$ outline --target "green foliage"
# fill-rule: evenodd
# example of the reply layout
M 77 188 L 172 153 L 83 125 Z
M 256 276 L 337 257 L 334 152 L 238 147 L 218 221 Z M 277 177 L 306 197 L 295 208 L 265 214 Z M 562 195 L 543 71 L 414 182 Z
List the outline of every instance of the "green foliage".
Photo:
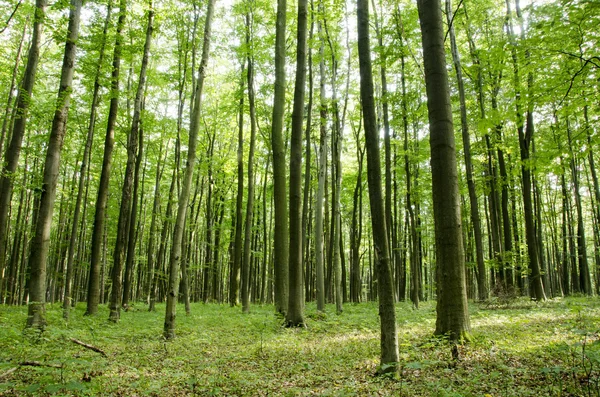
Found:
M 26 316 L 26 307 L 9 307 L 2 310 L 0 327 L 0 396 L 70 395 L 74 396 L 109 395 L 315 395 L 490 396 L 558 396 L 597 395 L 600 370 L 600 345 L 597 332 L 600 324 L 600 302 L 596 299 L 573 298 L 542 303 L 524 302 L 512 309 L 486 310 L 471 306 L 473 332 L 470 343 L 458 347 L 458 361 L 452 358 L 451 347 L 445 340 L 431 337 L 435 320 L 434 303 L 424 302 L 420 311 L 412 310 L 410 304 L 397 304 L 397 315 L 399 326 L 400 358 L 398 377 L 377 377 L 379 348 L 377 305 L 373 303 L 346 306 L 342 317 L 318 313 L 314 304 L 306 304 L 308 329 L 285 329 L 271 306 L 255 306 L 251 314 L 243 314 L 238 309 L 217 305 L 193 305 L 191 315 L 179 318 L 178 338 L 166 343 L 160 335 L 162 322 L 161 309 L 152 314 L 141 309 L 124 312 L 119 326 L 106 322 L 106 307 L 95 317 L 83 317 L 83 306 L 74 309 L 70 323 L 62 321 L 60 305 L 48 306 L 49 327 L 43 331 L 23 331 L 20 327 Z M 108 358 L 71 342 L 70 337 L 80 340 L 106 351 Z M 27 362 L 39 362 L 42 366 L 19 365 Z

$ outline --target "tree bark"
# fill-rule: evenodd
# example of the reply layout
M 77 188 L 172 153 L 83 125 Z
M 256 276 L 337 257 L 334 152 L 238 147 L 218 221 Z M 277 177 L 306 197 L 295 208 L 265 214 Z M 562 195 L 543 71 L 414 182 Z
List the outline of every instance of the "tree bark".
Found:
M 202 93 L 208 60 L 210 47 L 211 29 L 215 0 L 208 1 L 205 23 L 203 45 L 201 60 L 199 67 L 193 107 L 191 114 L 187 162 L 178 203 L 177 215 L 173 235 L 173 239 L 169 262 L 169 277 L 163 334 L 166 339 L 173 339 L 175 335 L 176 305 L 178 296 L 179 282 L 179 268 L 185 219 L 187 210 L 196 156 L 197 138 L 199 128 L 202 100 Z
M 123 39 L 122 32 L 125 23 L 127 0 L 120 0 L 119 13 L 116 31 L 115 46 L 113 52 L 113 57 L 111 81 L 111 96 L 104 148 L 104 154 L 102 168 L 96 201 L 94 222 L 91 243 L 92 247 L 91 251 L 90 270 L 88 281 L 87 315 L 95 315 L 98 310 L 98 306 L 100 298 L 100 265 L 102 242 L 108 197 L 108 191 L 112 162 L 112 154 L 114 146 L 114 138 L 115 128 L 119 103 L 119 80 L 121 59 L 122 43 Z
M 459 196 L 457 168 L 450 96 L 444 49 L 444 31 L 440 4 L 440 0 L 417 0 L 423 44 L 423 53 L 426 85 L 427 91 L 430 134 L 432 183 L 437 267 L 437 317 L 435 335 L 447 335 L 453 342 L 468 338 L 470 327 L 466 291 L 465 269 Z
M 385 218 L 381 188 L 381 173 L 378 134 L 376 123 L 372 69 L 370 54 L 368 0 L 357 0 L 358 51 L 359 55 L 360 77 L 360 91 L 366 143 L 367 168 L 373 239 L 377 264 L 380 326 L 380 345 L 381 349 L 380 356 L 381 365 L 379 369 L 380 373 L 396 372 L 399 358 L 393 285 L 390 265 Z
M 251 10 L 246 16 L 246 41 L 248 48 L 247 60 L 248 64 L 247 74 L 248 84 L 248 99 L 249 105 L 251 134 L 250 141 L 248 163 L 248 171 L 247 200 L 245 224 L 244 255 L 242 273 L 242 308 L 243 312 L 249 312 L 249 276 L 251 253 L 251 249 L 250 245 L 252 236 L 252 229 L 254 205 L 254 156 L 257 126 L 256 117 L 254 81 L 254 56 L 252 51 L 253 41 L 252 35 L 253 25 L 253 18 Z
M 76 48 L 78 39 L 82 0 L 71 0 L 69 17 L 68 30 L 63 60 L 58 97 L 50 134 L 44 167 L 40 201 L 36 223 L 29 260 L 30 286 L 27 326 L 40 328 L 45 325 L 46 275 L 46 268 L 50 239 L 50 235 L 60 163 L 60 157 L 65 137 L 75 63 Z
M 288 215 L 286 199 L 286 170 L 285 147 L 283 137 L 283 124 L 285 104 L 285 92 L 286 78 L 285 74 L 286 32 L 286 14 L 287 0 L 277 0 L 277 8 L 275 54 L 275 76 L 271 134 L 271 145 L 273 160 L 274 210 L 275 214 L 274 225 L 274 284 L 275 306 L 277 312 L 284 314 L 288 305 L 288 253 Z
M 234 249 L 232 267 L 230 275 L 230 281 L 229 302 L 231 307 L 237 305 L 240 286 L 240 274 L 242 259 L 242 243 L 243 221 L 243 198 L 244 194 L 243 149 L 244 111 L 244 83 L 246 79 L 245 72 L 245 58 L 241 69 L 240 94 L 239 107 L 238 130 L 237 165 L 237 188 L 236 199 L 235 222 L 235 226 Z
M 36 0 L 34 16 L 33 32 L 23 79 L 18 92 L 14 119 L 9 143 L 4 156 L 4 165 L 0 174 L 0 270 L 6 256 L 6 247 L 8 232 L 8 216 L 12 194 L 14 174 L 18 164 L 28 117 L 28 112 L 31 101 L 39 59 L 43 27 L 46 12 L 47 0 Z
M 471 148 L 468 124 L 464 83 L 462 73 L 462 67 L 454 30 L 452 4 L 451 0 L 446 0 L 446 15 L 449 27 L 449 33 L 451 44 L 451 51 L 458 84 L 460 106 L 461 126 L 463 149 L 470 206 L 471 223 L 472 221 L 475 241 L 475 245 L 477 269 L 477 277 L 478 297 L 482 302 L 488 298 L 488 288 L 485 265 L 483 255 L 483 246 L 481 228 L 481 223 L 479 213 L 479 207 L 473 174 L 473 170 Z
M 154 12 L 151 1 L 149 5 L 147 28 L 138 85 L 134 102 L 134 110 L 132 122 L 127 144 L 127 160 L 122 190 L 116 242 L 113 257 L 112 284 L 111 297 L 109 305 L 110 312 L 109 317 L 110 321 L 119 322 L 121 305 L 128 306 L 132 261 L 128 261 L 125 272 L 125 278 L 123 278 L 123 262 L 133 254 L 129 252 L 128 248 L 134 248 L 133 244 L 129 243 L 130 239 L 134 241 L 135 231 L 135 222 L 137 199 L 134 195 L 135 173 L 137 167 L 139 171 L 139 162 L 142 154 L 137 152 L 141 135 L 140 130 L 142 105 L 152 36 Z
M 289 235 L 289 286 L 288 309 L 285 322 L 287 327 L 305 327 L 305 322 L 304 318 L 302 252 L 302 146 L 302 142 L 304 107 L 306 70 L 307 4 L 307 0 L 298 0 L 298 9 L 296 72 L 292 118 L 292 125 L 290 151 Z

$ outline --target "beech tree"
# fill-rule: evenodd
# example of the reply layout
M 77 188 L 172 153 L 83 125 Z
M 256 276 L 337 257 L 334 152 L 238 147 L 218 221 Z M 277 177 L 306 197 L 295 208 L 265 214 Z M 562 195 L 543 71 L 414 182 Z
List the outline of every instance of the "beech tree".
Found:
M 367 161 L 367 170 L 373 239 L 377 264 L 379 311 L 381 332 L 380 339 L 381 354 L 380 359 L 381 363 L 379 371 L 383 373 L 396 371 L 399 358 L 393 288 L 383 202 L 381 188 L 381 173 L 378 134 L 376 125 L 372 69 L 370 55 L 369 30 L 369 17 L 368 0 L 357 0 L 357 6 L 359 55 L 361 80 L 360 85 L 361 102 L 365 134 Z
M 42 184 L 40 201 L 29 261 L 30 281 L 30 298 L 27 323 L 27 327 L 43 327 L 46 321 L 45 316 L 46 286 L 46 267 L 50 241 L 50 233 L 56 193 L 61 155 L 66 129 L 72 86 L 82 4 L 82 0 L 72 0 L 70 4 L 68 31 L 64 54 L 56 108 L 52 124 L 44 166 L 44 175 Z
M 423 56 L 428 103 L 431 155 L 432 184 L 435 226 L 437 262 L 437 317 L 435 334 L 448 335 L 451 340 L 455 341 L 467 338 L 470 328 L 466 289 L 464 254 L 463 249 L 457 167 L 451 106 L 444 48 L 444 32 L 440 0 L 418 0 L 418 6 L 423 44 Z
M 182 189 L 179 195 L 176 221 L 174 226 L 172 246 L 169 258 L 169 275 L 167 301 L 163 334 L 166 339 L 173 339 L 175 335 L 176 304 L 178 299 L 179 285 L 179 266 L 181 259 L 181 252 L 184 228 L 196 157 L 197 137 L 200 126 L 200 119 L 202 108 L 202 94 L 210 48 L 211 30 L 215 0 L 209 0 L 207 6 L 203 40 L 202 53 L 198 71 L 198 78 L 195 89 L 193 107 L 192 106 L 190 125 L 188 150 L 185 170 L 182 183 Z

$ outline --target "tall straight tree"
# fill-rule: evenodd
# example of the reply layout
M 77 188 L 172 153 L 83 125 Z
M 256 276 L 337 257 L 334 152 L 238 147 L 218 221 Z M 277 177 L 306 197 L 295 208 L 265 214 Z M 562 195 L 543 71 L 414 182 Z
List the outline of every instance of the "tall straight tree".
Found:
M 210 50 L 211 28 L 214 10 L 215 0 L 209 0 L 207 6 L 201 59 L 198 71 L 198 75 L 191 114 L 188 150 L 185 170 L 178 202 L 177 214 L 173 234 L 173 239 L 169 261 L 169 275 L 163 335 L 168 339 L 173 339 L 175 335 L 176 304 L 178 299 L 179 281 L 179 265 L 181 258 L 181 254 L 185 221 L 192 182 L 194 165 L 196 160 L 197 137 L 199 131 L 202 106 L 202 94 Z
M 378 134 L 376 120 L 372 68 L 370 52 L 368 0 L 357 0 L 357 13 L 358 47 L 360 74 L 360 92 L 366 143 L 367 165 L 367 174 L 373 238 L 376 259 L 377 283 L 379 301 L 381 362 L 379 372 L 383 373 L 396 372 L 399 359 L 398 343 L 394 302 L 394 293 L 388 246 L 385 217 L 382 193 L 380 155 Z
M 240 97 L 239 104 L 238 131 L 237 166 L 237 188 L 236 199 L 235 222 L 235 232 L 233 248 L 233 259 L 230 274 L 230 279 L 229 302 L 232 307 L 237 305 L 240 286 L 240 273 L 242 258 L 243 206 L 244 187 L 243 158 L 244 95 L 244 83 L 246 79 L 245 72 L 245 59 L 243 59 L 241 67 Z
M 456 74 L 459 93 L 462 138 L 468 190 L 470 206 L 470 212 L 475 240 L 475 248 L 476 252 L 478 295 L 479 300 L 485 300 L 488 296 L 488 290 L 486 272 L 483 255 L 483 248 L 480 217 L 479 214 L 479 206 L 474 182 L 470 138 L 469 134 L 466 104 L 466 98 L 460 57 L 456 40 L 453 23 L 453 17 L 452 4 L 451 0 L 446 0 L 446 14 L 448 22 L 452 57 Z
M 308 9 L 306 0 L 298 0 L 298 7 L 296 73 L 292 119 L 292 125 L 290 149 L 289 236 L 289 286 L 288 309 L 285 322 L 288 327 L 301 327 L 305 326 L 304 318 L 302 252 L 302 140 L 304 114 L 304 108 L 306 73 L 306 53 L 307 19 Z
M 31 245 L 31 250 L 29 260 L 30 282 L 30 297 L 28 311 L 27 327 L 41 327 L 45 325 L 46 270 L 50 239 L 50 235 L 60 162 L 60 157 L 64 141 L 75 66 L 76 45 L 78 38 L 82 4 L 82 0 L 71 0 L 70 5 L 69 21 L 56 108 L 52 124 L 45 160 L 40 201 L 34 236 Z
M 463 244 L 455 142 L 454 137 L 450 96 L 444 46 L 444 32 L 440 0 L 417 0 L 423 45 L 423 51 L 430 135 L 433 202 L 437 266 L 437 317 L 435 334 L 448 335 L 451 340 L 456 341 L 467 338 L 470 327 L 467 300 Z
M 275 76 L 273 105 L 271 129 L 271 146 L 273 158 L 273 171 L 274 228 L 274 295 L 276 312 L 285 313 L 287 308 L 288 292 L 288 219 L 286 197 L 286 169 L 285 148 L 283 136 L 283 125 L 285 105 L 285 94 L 286 78 L 285 74 L 286 32 L 286 16 L 287 0 L 277 0 L 276 34 L 275 45 Z
M 253 11 L 251 8 L 246 15 L 246 41 L 248 53 L 247 58 L 248 67 L 247 71 L 248 89 L 248 95 L 251 133 L 248 160 L 248 177 L 246 212 L 245 225 L 244 248 L 244 253 L 242 267 L 242 308 L 244 312 L 249 312 L 250 278 L 251 243 L 252 233 L 252 225 L 254 206 L 254 156 L 257 126 L 256 121 L 256 113 L 254 83 L 254 57 L 252 48 L 253 44 Z M 253 7 L 250 3 L 248 7 Z
M 320 137 L 318 167 L 318 186 L 315 205 L 315 244 L 316 266 L 316 288 L 317 308 L 320 312 L 325 310 L 325 286 L 324 263 L 324 252 L 323 211 L 326 174 L 327 154 L 327 110 L 325 100 L 325 78 L 324 55 L 324 36 L 322 33 L 322 21 L 318 21 L 318 34 L 320 38 L 319 54 L 320 58 L 319 64 L 320 86 L 319 93 L 320 107 Z M 322 1 L 319 5 L 319 11 L 322 12 Z
M 71 215 L 72 219 L 71 233 L 70 238 L 67 256 L 66 274 L 65 283 L 65 290 L 63 300 L 63 316 L 67 321 L 69 318 L 69 312 L 72 301 L 72 278 L 75 256 L 75 252 L 81 207 L 84 192 L 86 188 L 87 173 L 95 128 L 95 124 L 97 113 L 98 102 L 100 94 L 100 85 L 101 69 L 104 59 L 106 44 L 106 38 L 112 12 L 112 0 L 107 4 L 107 12 L 102 33 L 102 39 L 99 51 L 92 96 L 87 135 L 83 156 L 80 168 L 77 194 L 74 211 Z
M 528 98 L 526 116 L 524 121 L 522 107 L 520 72 L 517 51 L 517 45 L 512 20 L 510 0 L 506 0 L 507 22 L 509 41 L 511 45 L 511 56 L 513 64 L 513 83 L 515 91 L 515 103 L 521 162 L 521 168 L 523 191 L 523 209 L 525 221 L 525 232 L 527 244 L 527 251 L 529 258 L 531 270 L 530 285 L 530 295 L 537 300 L 545 300 L 546 297 L 542 280 L 540 261 L 538 253 L 538 241 L 535 228 L 532 189 L 532 179 L 530 155 L 534 132 L 533 107 L 533 101 L 531 97 Z M 530 70 L 528 77 L 528 84 L 531 88 L 533 81 L 533 75 Z M 517 0 L 517 16 L 521 17 Z
M 126 252 L 131 236 L 130 229 L 135 228 L 135 214 L 132 210 L 132 200 L 137 200 L 132 195 L 135 167 L 138 160 L 138 151 L 142 105 L 152 36 L 154 12 L 150 1 L 148 12 L 148 18 L 145 42 L 136 95 L 134 102 L 134 110 L 131 127 L 127 142 L 127 160 L 121 196 L 121 200 L 117 232 L 117 239 L 115 245 L 113 259 L 112 287 L 109 307 L 110 311 L 109 316 L 110 321 L 117 322 L 120 318 L 120 311 L 123 293 L 123 281 L 122 270 Z
M 97 314 L 100 297 L 100 280 L 101 260 L 106 212 L 110 174 L 112 165 L 112 154 L 114 146 L 114 136 L 119 104 L 119 93 L 120 89 L 119 82 L 122 45 L 123 38 L 122 31 L 125 23 L 127 0 L 120 0 L 119 7 L 119 12 L 116 29 L 115 45 L 113 51 L 109 112 L 108 116 L 102 167 L 96 203 L 93 229 L 92 233 L 90 267 L 88 281 L 87 307 L 86 315 L 93 315 Z
M 13 186 L 13 176 L 17 168 L 27 121 L 29 108 L 35 81 L 41 46 L 43 26 L 46 12 L 47 0 L 36 0 L 32 38 L 28 54 L 27 63 L 21 85 L 17 94 L 17 100 L 14 119 L 9 143 L 6 149 L 4 160 L 5 164 L 0 174 L 0 269 L 2 269 L 6 254 L 6 246 L 8 233 L 8 217 Z

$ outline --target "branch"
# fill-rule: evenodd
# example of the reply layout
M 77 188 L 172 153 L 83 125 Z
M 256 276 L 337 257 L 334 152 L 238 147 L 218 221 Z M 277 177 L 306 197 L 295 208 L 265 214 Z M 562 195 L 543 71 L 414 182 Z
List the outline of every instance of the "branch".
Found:
M 446 40 L 451 28 L 452 28 L 455 16 L 461 6 L 463 2 L 463 0 L 460 0 L 458 5 L 456 8 L 456 10 L 452 13 L 452 17 L 448 25 L 448 30 L 447 30 L 444 38 L 444 42 L 446 42 Z
M 582 74 L 588 64 L 590 63 L 600 69 L 600 65 L 598 65 L 593 61 L 597 58 L 600 62 L 600 57 L 596 56 L 593 57 L 589 59 L 585 59 L 582 57 L 578 57 L 585 62 L 583 64 L 580 68 L 575 74 L 571 77 L 569 86 L 563 98 L 560 103 L 561 104 L 563 103 L 565 99 L 569 96 L 570 92 L 573 87 L 575 80 L 578 76 Z M 574 54 L 570 54 L 566 53 L 569 55 L 573 55 Z
M 17 370 L 18 368 L 19 367 L 14 367 L 1 374 L 0 375 L 0 379 L 2 379 L 6 377 Z
M 4 27 L 0 30 L 0 34 L 4 33 L 4 32 L 8 27 L 12 19 L 16 13 L 22 3 L 22 0 L 19 0 L 13 11 L 7 20 Z
M 106 353 L 101 349 L 92 345 L 88 344 L 73 338 L 70 338 L 70 342 L 71 341 L 76 344 L 80 345 L 86 348 L 96 352 L 99 353 L 105 357 L 108 357 Z
M 43 367 L 62 368 L 63 368 L 63 364 L 49 364 L 36 361 L 24 361 L 18 364 L 21 366 L 26 366 Z

